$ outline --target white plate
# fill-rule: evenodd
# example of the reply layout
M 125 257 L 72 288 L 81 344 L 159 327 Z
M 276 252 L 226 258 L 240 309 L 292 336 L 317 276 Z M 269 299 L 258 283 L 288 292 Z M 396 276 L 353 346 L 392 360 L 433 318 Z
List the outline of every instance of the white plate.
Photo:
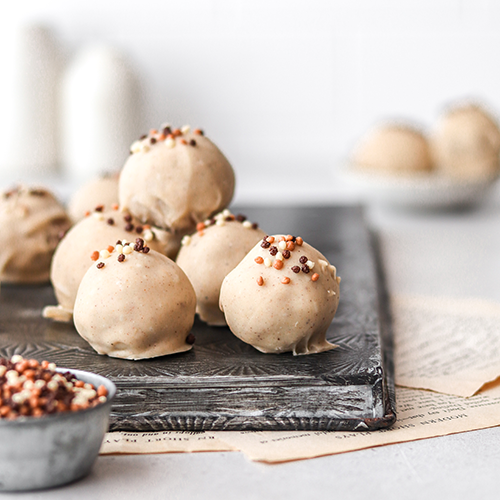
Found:
M 448 178 L 434 174 L 426 174 L 410 177 L 399 177 L 372 173 L 360 171 L 353 168 L 345 168 L 344 173 L 345 180 L 357 188 L 364 201 L 371 203 L 390 205 L 412 208 L 431 209 L 440 209 L 464 207 L 474 205 L 481 201 L 496 183 L 498 176 L 476 180 L 461 180 Z

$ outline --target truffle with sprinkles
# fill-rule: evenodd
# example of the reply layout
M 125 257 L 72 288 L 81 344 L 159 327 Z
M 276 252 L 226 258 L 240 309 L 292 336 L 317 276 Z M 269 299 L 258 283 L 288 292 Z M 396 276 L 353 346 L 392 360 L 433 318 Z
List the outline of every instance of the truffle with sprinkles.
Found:
M 194 321 L 196 302 L 195 292 L 187 277 L 177 264 L 167 257 L 151 249 L 143 238 L 136 238 L 132 241 L 120 240 L 97 251 L 98 257 L 87 271 L 79 286 L 74 308 L 74 321 L 77 332 L 99 353 L 118 358 L 137 360 L 183 352 L 192 348 L 194 341 L 191 331 Z
M 154 129 L 132 144 L 131 153 L 120 174 L 119 189 L 119 203 L 143 222 L 167 229 L 184 235 L 194 232 L 197 223 L 202 222 L 228 206 L 233 196 L 235 180 L 233 169 L 221 151 L 205 135 L 200 129 L 192 129 L 188 126 L 176 128 L 164 123 L 159 129 Z
M 60 321 L 71 321 L 73 308 L 79 284 L 87 269 L 93 264 L 92 255 L 97 249 L 106 248 L 109 242 L 115 242 L 121 239 L 132 241 L 137 237 L 143 238 L 149 247 L 173 258 L 176 254 L 179 247 L 181 237 L 164 230 L 142 224 L 128 212 L 120 210 L 117 204 L 107 208 L 100 204 L 82 220 L 73 226 L 60 242 L 53 257 L 50 276 L 59 306 L 47 306 L 43 311 L 44 316 Z
M 212 218 L 198 224 L 196 233 L 184 237 L 176 262 L 184 270 L 194 287 L 197 297 L 197 312 L 201 320 L 215 326 L 222 326 L 226 324 L 224 316 L 219 307 L 219 295 L 222 282 L 225 277 L 243 258 L 248 252 L 265 234 L 256 223 L 250 221 L 242 214 L 233 215 L 227 208 Z
M 227 275 L 222 284 L 220 295 L 220 306 L 230 330 L 239 338 L 264 353 L 279 353 L 292 351 L 294 355 L 318 353 L 337 347 L 326 340 L 326 334 L 338 307 L 340 279 L 337 275 L 336 270 L 320 252 L 305 242 L 301 237 L 290 235 L 267 235 L 256 244 L 236 267 Z

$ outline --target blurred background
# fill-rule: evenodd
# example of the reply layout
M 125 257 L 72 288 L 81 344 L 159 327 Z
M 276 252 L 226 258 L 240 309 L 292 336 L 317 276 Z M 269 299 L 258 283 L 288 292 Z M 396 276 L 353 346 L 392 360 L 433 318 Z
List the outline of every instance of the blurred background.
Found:
M 339 173 L 356 141 L 375 124 L 389 117 L 407 119 L 424 128 L 430 128 L 443 108 L 457 99 L 472 98 L 486 104 L 495 116 L 500 107 L 500 3 L 489 0 L 334 1 L 256 0 L 198 0 L 137 2 L 112 0 L 102 1 L 26 0 L 4 5 L 0 23 L 0 51 L 2 58 L 2 77 L 0 81 L 0 176 L 2 187 L 33 178 L 43 178 L 64 196 L 77 183 L 98 171 L 119 169 L 128 156 L 128 146 L 136 137 L 165 122 L 202 128 L 230 160 L 237 174 L 236 202 L 331 202 L 355 199 L 357 192 L 345 186 Z

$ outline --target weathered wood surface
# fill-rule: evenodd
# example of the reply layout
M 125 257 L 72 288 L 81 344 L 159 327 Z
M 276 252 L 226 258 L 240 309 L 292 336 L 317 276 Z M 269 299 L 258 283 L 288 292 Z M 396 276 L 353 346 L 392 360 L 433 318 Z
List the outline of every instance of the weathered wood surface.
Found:
M 342 280 L 339 310 L 329 330 L 328 339 L 339 346 L 336 350 L 314 355 L 295 357 L 290 354 L 273 355 L 260 353 L 233 336 L 227 328 L 211 328 L 198 321 L 193 325 L 197 343 L 191 352 L 143 361 L 128 361 L 99 356 L 77 333 L 72 325 L 54 323 L 41 317 L 42 306 L 56 303 L 50 286 L 30 287 L 4 286 L 0 294 L 0 356 L 20 355 L 57 362 L 58 366 L 90 370 L 108 377 L 118 385 L 118 393 L 112 409 L 111 426 L 112 430 L 293 430 L 363 430 L 387 427 L 395 420 L 390 328 L 381 326 L 387 323 L 387 310 L 379 311 L 379 300 L 383 296 L 371 239 L 359 208 L 347 207 L 296 208 L 260 207 L 241 210 L 253 221 L 258 221 L 265 232 L 299 235 L 322 252 L 337 268 Z M 383 336 L 385 341 L 385 361 L 381 343 Z

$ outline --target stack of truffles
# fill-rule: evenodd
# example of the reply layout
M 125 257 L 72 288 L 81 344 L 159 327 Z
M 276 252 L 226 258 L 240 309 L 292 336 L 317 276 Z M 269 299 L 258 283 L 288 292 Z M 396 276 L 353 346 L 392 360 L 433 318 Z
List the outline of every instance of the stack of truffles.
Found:
M 488 181 L 497 177 L 500 172 L 500 129 L 495 119 L 483 106 L 475 103 L 455 104 L 442 113 L 430 135 L 409 124 L 386 124 L 372 129 L 357 145 L 352 156 L 352 163 L 356 168 L 364 171 L 393 176 L 438 176 L 462 182 Z
M 44 208 L 29 209 L 16 207 L 24 197 L 39 202 L 37 190 L 22 188 L 3 195 L 0 205 L 0 217 L 13 228 L 11 240 L 22 247 L 33 235 L 32 226 L 36 226 L 47 243 L 45 248 L 19 262 L 19 251 L 8 245 L 0 250 L 1 281 L 10 283 L 45 282 L 49 274 L 58 304 L 45 307 L 43 315 L 51 320 L 73 322 L 77 331 L 98 353 L 125 359 L 143 359 L 186 351 L 192 348 L 195 340 L 192 330 L 196 312 L 201 320 L 213 326 L 227 325 L 236 336 L 263 352 L 305 354 L 325 351 L 334 348 L 324 337 L 338 307 L 340 279 L 327 259 L 296 235 L 268 235 L 242 214 L 233 215 L 228 208 L 233 196 L 235 181 L 233 169 L 223 154 L 199 129 L 191 130 L 189 126 L 178 129 L 164 125 L 132 143 L 130 156 L 119 174 L 103 177 L 80 189 L 70 202 L 72 226 L 68 215 L 48 192 L 43 190 Z M 35 263 L 44 270 L 32 270 Z M 102 198 L 96 205 L 96 194 Z

